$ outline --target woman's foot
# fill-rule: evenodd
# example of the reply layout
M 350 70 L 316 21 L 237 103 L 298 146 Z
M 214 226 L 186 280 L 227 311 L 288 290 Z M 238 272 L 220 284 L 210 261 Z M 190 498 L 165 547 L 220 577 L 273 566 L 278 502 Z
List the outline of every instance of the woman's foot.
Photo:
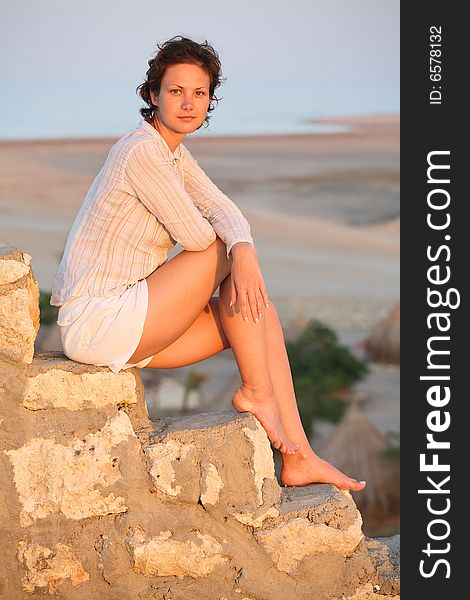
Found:
M 240 412 L 250 412 L 257 418 L 266 432 L 273 446 L 285 454 L 294 454 L 299 446 L 288 439 L 284 432 L 280 421 L 278 407 L 275 399 L 272 393 L 258 393 L 251 391 L 243 385 L 237 390 L 232 400 L 233 406 Z
M 337 469 L 332 465 L 319 457 L 311 450 L 299 451 L 293 456 L 289 456 L 283 457 L 283 465 L 280 477 L 282 484 L 289 486 L 300 486 L 307 485 L 311 483 L 329 483 L 335 485 L 340 489 L 358 491 L 364 489 L 366 482 L 360 482 L 347 476 Z

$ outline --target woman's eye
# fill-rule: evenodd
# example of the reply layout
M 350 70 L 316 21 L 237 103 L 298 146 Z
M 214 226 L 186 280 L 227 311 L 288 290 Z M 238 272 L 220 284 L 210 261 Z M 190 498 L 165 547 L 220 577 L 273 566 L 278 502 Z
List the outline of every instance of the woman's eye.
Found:
M 173 95 L 179 95 L 181 92 L 181 90 L 176 88 L 175 89 L 171 89 L 169 92 Z M 199 90 L 195 92 L 196 95 L 200 97 L 205 95 L 205 91 L 203 91 Z

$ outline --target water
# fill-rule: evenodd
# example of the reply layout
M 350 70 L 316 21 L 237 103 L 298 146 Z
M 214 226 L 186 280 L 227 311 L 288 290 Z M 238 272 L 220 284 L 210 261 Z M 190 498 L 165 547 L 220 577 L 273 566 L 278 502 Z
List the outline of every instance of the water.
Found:
M 344 126 L 308 122 L 312 120 L 345 115 L 398 112 L 398 90 L 381 89 L 379 93 L 372 93 L 361 88 L 349 89 L 333 83 L 327 88 L 316 89 L 313 82 L 299 89 L 294 86 L 278 87 L 274 84 L 226 83 L 216 93 L 223 98 L 212 114 L 209 128 L 202 128 L 194 135 L 240 135 L 306 133 L 329 133 L 347 130 Z M 139 108 L 142 104 L 134 93 L 135 85 L 122 81 L 111 90 L 100 84 L 84 86 L 73 82 L 59 85 L 52 81 L 43 83 L 40 89 L 26 90 L 17 82 L 5 85 L 3 94 L 0 98 L 0 139 L 18 139 L 83 137 L 118 137 L 133 129 L 140 119 Z

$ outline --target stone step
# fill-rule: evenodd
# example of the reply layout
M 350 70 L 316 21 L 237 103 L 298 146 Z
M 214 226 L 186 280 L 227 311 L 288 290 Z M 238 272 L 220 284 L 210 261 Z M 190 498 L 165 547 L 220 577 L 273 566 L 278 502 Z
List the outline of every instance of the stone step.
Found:
M 280 502 L 281 490 L 275 476 L 272 450 L 266 433 L 252 414 L 233 411 L 225 411 L 217 413 L 208 413 L 179 418 L 168 418 L 155 421 L 153 433 L 140 436 L 146 457 L 154 492 L 166 500 L 171 499 L 181 502 L 199 503 L 209 512 L 222 516 L 244 514 L 257 516 L 261 513 L 278 514 L 274 506 Z
M 47 352 L 35 355 L 27 373 L 27 379 L 23 402 L 25 407 L 34 410 L 49 408 L 66 408 L 73 411 L 94 407 L 98 408 L 109 405 L 128 405 L 137 404 L 139 399 L 139 381 L 140 377 L 136 377 L 136 369 L 129 369 L 116 374 L 112 372 L 109 368 L 80 363 L 70 360 L 61 352 Z
M 213 514 L 234 519 L 248 527 L 279 570 L 289 573 L 295 571 L 303 558 L 329 553 L 345 557 L 352 553 L 363 538 L 361 517 L 349 492 L 340 490 L 332 485 L 316 484 L 300 487 L 280 487 L 274 472 L 273 453 L 265 431 L 251 414 L 227 411 L 218 413 L 202 414 L 181 418 L 169 418 L 155 421 L 153 433 L 141 437 L 154 490 L 162 499 L 199 504 Z
M 88 411 L 98 415 L 102 413 L 107 415 L 118 409 L 126 410 L 135 428 L 143 428 L 148 426 L 150 422 L 147 414 L 143 384 L 138 369 L 129 369 L 116 374 L 108 368 L 79 363 L 68 359 L 62 352 L 47 352 L 34 355 L 32 363 L 25 368 L 18 368 L 13 363 L 0 363 L 0 389 L 4 390 L 6 399 L 31 413 L 37 411 L 41 412 L 52 410 L 58 412 L 65 410 L 70 415 Z
M 283 487 L 278 515 L 250 524 L 255 527 L 254 536 L 268 553 L 279 570 L 292 574 L 304 558 L 328 553 L 346 557 L 352 553 L 364 537 L 361 529 L 362 519 L 350 493 L 328 484 L 312 484 L 300 487 Z

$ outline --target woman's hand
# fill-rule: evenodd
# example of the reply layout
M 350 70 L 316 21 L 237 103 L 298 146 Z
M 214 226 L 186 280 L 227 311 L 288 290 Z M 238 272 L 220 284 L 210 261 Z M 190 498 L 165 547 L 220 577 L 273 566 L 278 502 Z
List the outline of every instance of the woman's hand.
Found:
M 234 306 L 238 302 L 241 314 L 246 322 L 250 313 L 256 323 L 262 315 L 263 305 L 268 307 L 268 295 L 259 266 L 256 250 L 253 245 L 247 242 L 239 242 L 233 246 L 231 252 L 233 259 L 231 274 L 232 287 L 231 288 L 231 301 L 230 306 Z

